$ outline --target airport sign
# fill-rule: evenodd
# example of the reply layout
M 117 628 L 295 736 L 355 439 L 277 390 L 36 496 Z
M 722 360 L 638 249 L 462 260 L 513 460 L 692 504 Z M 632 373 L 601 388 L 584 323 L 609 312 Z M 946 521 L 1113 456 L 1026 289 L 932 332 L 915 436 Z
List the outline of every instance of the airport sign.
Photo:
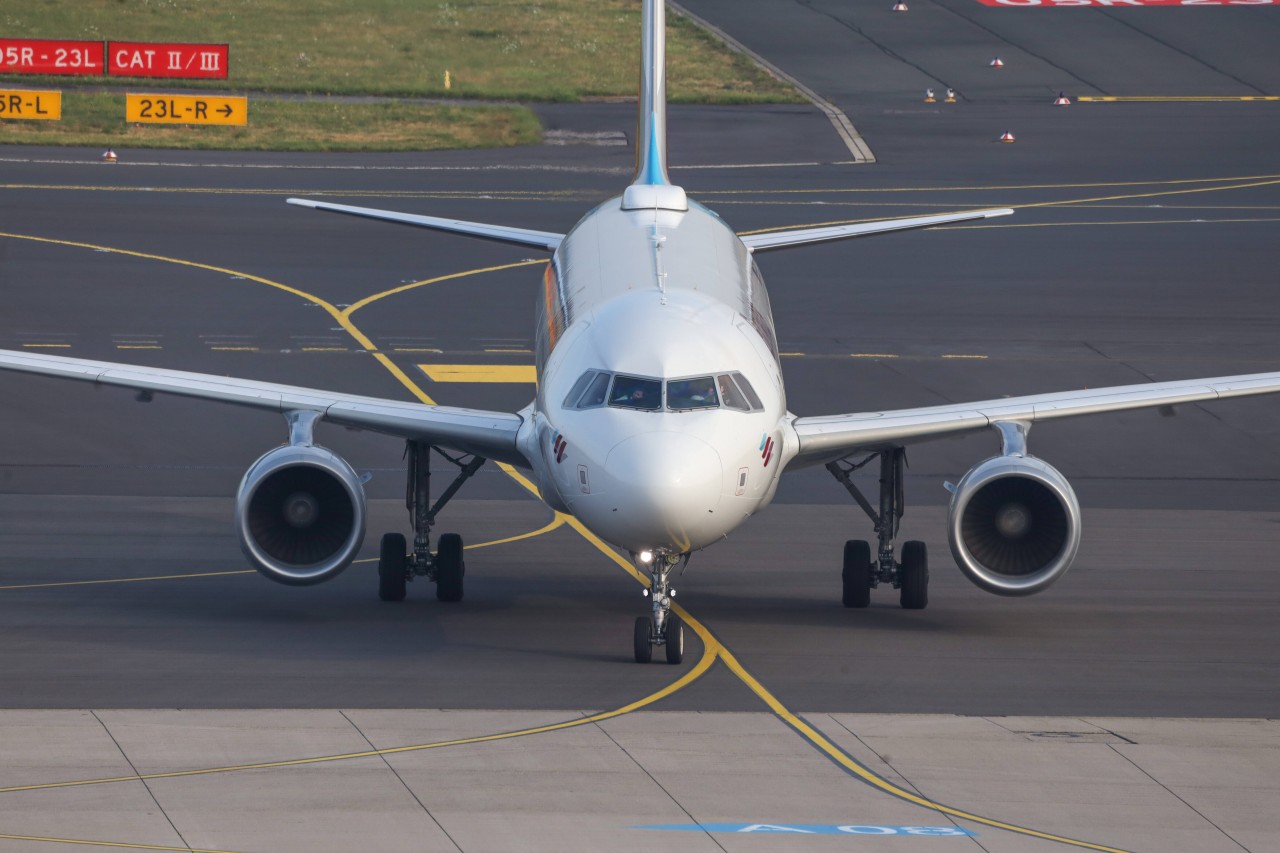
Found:
M 10 74 L 65 75 L 100 75 L 104 73 L 105 61 L 104 43 L 100 41 L 71 41 L 61 40 L 0 38 L 0 73 Z
M 111 41 L 107 47 L 107 75 L 118 77 L 175 78 L 192 79 L 224 79 L 228 77 L 229 49 L 227 44 L 201 44 L 126 42 Z
M 140 94 L 126 94 L 126 121 L 134 123 L 224 125 L 247 125 L 247 97 Z
M 18 119 L 23 120 L 61 120 L 61 91 L 13 90 L 0 90 L 0 120 Z

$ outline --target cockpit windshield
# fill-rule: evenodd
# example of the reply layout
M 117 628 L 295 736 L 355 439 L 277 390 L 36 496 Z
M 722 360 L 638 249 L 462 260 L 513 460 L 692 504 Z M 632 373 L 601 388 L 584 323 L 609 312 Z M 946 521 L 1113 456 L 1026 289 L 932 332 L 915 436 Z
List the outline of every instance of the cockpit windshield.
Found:
M 764 405 L 744 375 L 738 372 L 668 380 L 612 374 L 598 370 L 588 370 L 576 381 L 562 404 L 568 409 L 589 409 L 606 405 L 648 411 L 666 410 L 676 412 L 721 408 L 745 412 L 762 411 Z
M 609 396 L 609 406 L 654 411 L 662 408 L 662 384 L 660 380 L 618 375 L 614 380 Z
M 704 408 L 714 408 L 719 405 L 713 376 L 667 381 L 667 407 L 672 410 L 684 410 Z

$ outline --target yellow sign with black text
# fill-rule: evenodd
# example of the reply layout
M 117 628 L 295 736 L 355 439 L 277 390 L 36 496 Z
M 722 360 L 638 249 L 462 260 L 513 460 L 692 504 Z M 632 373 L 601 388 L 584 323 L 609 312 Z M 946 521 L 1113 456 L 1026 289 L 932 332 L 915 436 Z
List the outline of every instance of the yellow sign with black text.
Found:
M 126 121 L 134 123 L 189 124 L 216 125 L 247 125 L 248 98 L 239 97 L 137 94 L 126 94 Z
M 0 90 L 0 120 L 14 119 L 23 120 L 60 120 L 62 108 L 62 93 L 58 91 L 12 90 Z

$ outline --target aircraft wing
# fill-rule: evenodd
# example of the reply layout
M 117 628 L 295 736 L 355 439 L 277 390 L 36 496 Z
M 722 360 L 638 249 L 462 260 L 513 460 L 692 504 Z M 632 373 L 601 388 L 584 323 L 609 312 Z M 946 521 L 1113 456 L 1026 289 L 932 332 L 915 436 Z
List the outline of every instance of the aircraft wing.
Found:
M 287 203 L 315 209 L 393 222 L 446 232 L 462 234 L 489 240 L 554 251 L 565 235 L 555 233 L 442 218 L 296 198 L 288 198 Z
M 516 434 L 524 419 L 517 414 L 448 407 L 331 392 L 314 389 L 190 372 L 0 349 L 0 370 L 59 377 L 152 392 L 212 400 L 282 413 L 299 410 L 320 412 L 324 421 L 439 445 L 500 461 L 527 467 L 529 463 L 516 447 Z
M 926 228 L 944 224 L 1009 215 L 1015 211 L 1008 208 L 1000 208 L 866 222 L 843 225 L 787 230 L 741 235 L 740 239 L 750 251 L 755 252 L 791 247 L 805 244 L 858 237 L 891 232 Z
M 788 465 L 792 468 L 829 462 L 854 453 L 904 445 L 985 428 L 999 421 L 1016 421 L 1029 424 L 1052 419 L 1140 408 L 1156 407 L 1280 392 L 1280 372 L 1275 372 L 1181 381 L 1151 383 L 1053 393 L 911 409 L 796 418 L 792 423 L 799 441 L 799 452 Z

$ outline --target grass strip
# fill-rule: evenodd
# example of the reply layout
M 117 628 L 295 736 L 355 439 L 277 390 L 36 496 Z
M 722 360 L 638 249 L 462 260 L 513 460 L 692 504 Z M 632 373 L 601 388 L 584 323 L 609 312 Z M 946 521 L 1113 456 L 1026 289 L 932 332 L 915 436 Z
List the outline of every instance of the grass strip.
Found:
M 636 0 L 330 0 L 35 0 L 0 7 L 0 34 L 10 37 L 136 41 L 223 43 L 230 44 L 230 78 L 225 81 L 161 81 L 163 86 L 248 91 L 448 97 L 500 100 L 569 101 L 636 94 L 641 3 Z M 680 16 L 668 14 L 669 98 L 674 102 L 727 103 L 800 102 L 800 95 Z M 67 88 L 67 78 L 7 77 L 0 79 Z

